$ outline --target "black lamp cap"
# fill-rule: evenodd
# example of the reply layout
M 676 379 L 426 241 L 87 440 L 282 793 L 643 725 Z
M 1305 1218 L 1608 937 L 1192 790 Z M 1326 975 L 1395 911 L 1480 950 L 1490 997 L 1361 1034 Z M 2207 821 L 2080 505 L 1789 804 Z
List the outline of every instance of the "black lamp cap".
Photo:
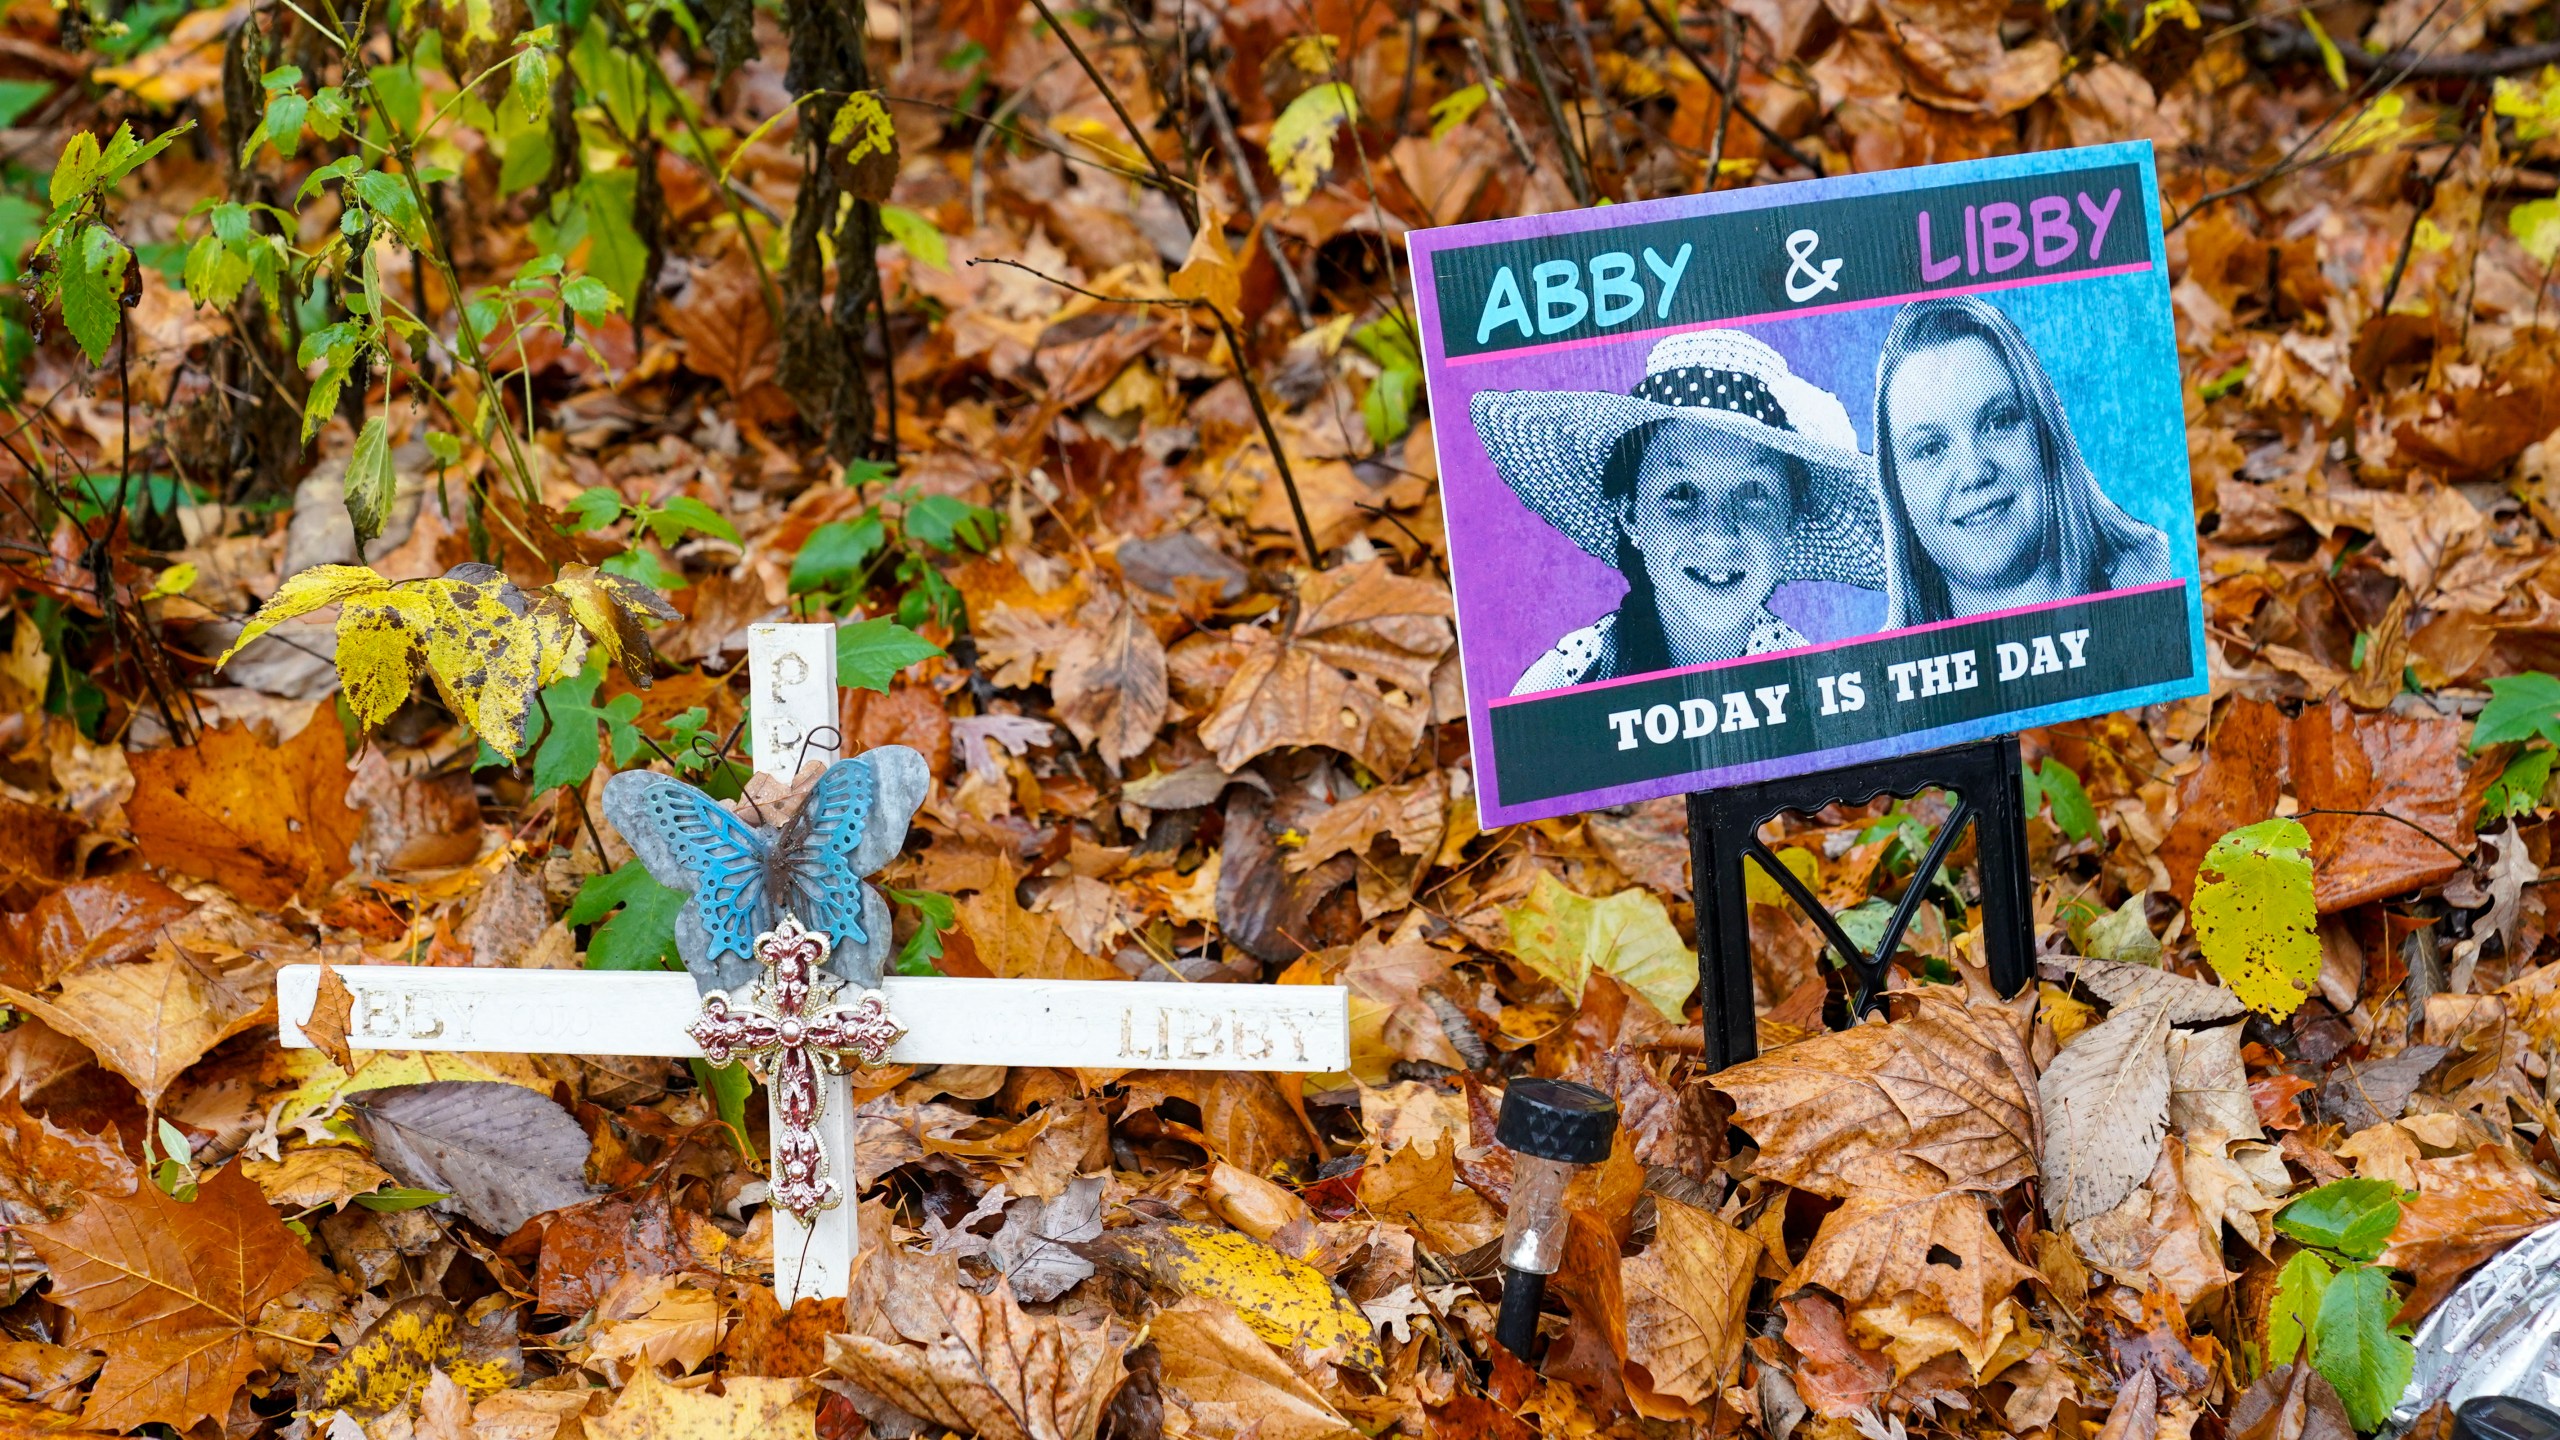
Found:
M 1534 1078 L 1514 1080 L 1505 1093 L 1497 1125 L 1497 1141 L 1515 1152 L 1564 1163 L 1582 1165 L 1597 1163 L 1609 1157 L 1618 1120 L 1618 1104 L 1603 1091 L 1574 1082 Z
M 2560 1435 L 2560 1414 L 2531 1401 L 2512 1396 L 2483 1396 L 2467 1401 L 2458 1409 L 2452 1429 L 2457 1440 L 2553 1440 Z

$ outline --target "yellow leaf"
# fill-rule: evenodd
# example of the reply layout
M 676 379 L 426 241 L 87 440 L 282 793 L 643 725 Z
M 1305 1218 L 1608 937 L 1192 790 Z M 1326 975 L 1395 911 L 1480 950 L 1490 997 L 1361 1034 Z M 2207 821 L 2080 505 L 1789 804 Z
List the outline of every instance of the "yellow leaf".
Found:
M 1776 880 L 1755 860 L 1746 859 L 1743 867 L 1748 903 L 1756 905 L 1784 906 L 1789 903 L 1787 896 Z M 1782 866 L 1816 894 L 1820 893 L 1819 862 L 1811 852 L 1800 846 L 1789 846 L 1773 852 Z
M 435 621 L 432 603 L 423 589 L 397 588 L 348 598 L 337 626 L 337 660 L 342 694 L 358 725 L 369 728 L 389 718 L 408 697 L 413 687 L 422 640 Z
M 217 662 L 217 668 L 278 623 L 353 597 L 390 589 L 390 582 L 365 566 L 332 564 L 309 567 L 289 579 L 264 603 Z
M 343 1408 L 362 1416 L 378 1416 L 414 1403 L 427 1386 L 432 1372 L 441 1370 L 475 1399 L 507 1389 L 521 1369 L 521 1358 L 512 1345 L 465 1325 L 448 1302 L 438 1296 L 420 1295 L 393 1305 L 368 1327 L 361 1338 L 330 1363 L 306 1396 L 317 1401 L 307 1408 L 322 1412 Z
M 1285 1350 L 1302 1345 L 1310 1355 L 1374 1373 L 1384 1364 L 1369 1319 L 1312 1266 L 1235 1231 L 1178 1222 L 1112 1233 L 1118 1249 L 1173 1288 L 1226 1302 L 1262 1339 Z
M 1337 128 L 1358 118 L 1358 102 L 1349 85 L 1336 82 L 1314 86 L 1294 98 L 1271 128 L 1266 155 L 1289 205 L 1302 205 L 1333 165 Z
M 2216 841 L 2202 860 L 2190 912 L 2200 950 L 2230 991 L 2250 1008 L 2280 1021 L 2299 1008 L 2322 969 L 2308 831 L 2298 822 L 2280 817 L 2233 830 Z
M 861 91 L 851 94 L 835 115 L 828 138 L 831 145 L 847 145 L 844 162 L 851 166 L 872 153 L 890 154 L 895 142 L 893 122 L 876 92 Z
M 652 677 L 656 656 L 639 621 L 644 617 L 670 621 L 680 618 L 679 613 L 653 590 L 633 580 L 580 564 L 565 565 L 549 589 L 563 600 L 579 627 L 605 647 L 608 657 L 644 688 Z
M 1537 973 L 1553 981 L 1578 1003 L 1585 984 L 1595 969 L 1625 983 L 1674 1024 L 1682 1020 L 1685 1003 L 1697 984 L 1696 958 L 1676 932 L 1661 901 L 1649 892 L 1633 888 L 1599 900 L 1581 895 L 1541 870 L 1527 899 L 1503 912 L 1511 937 L 1510 952 Z

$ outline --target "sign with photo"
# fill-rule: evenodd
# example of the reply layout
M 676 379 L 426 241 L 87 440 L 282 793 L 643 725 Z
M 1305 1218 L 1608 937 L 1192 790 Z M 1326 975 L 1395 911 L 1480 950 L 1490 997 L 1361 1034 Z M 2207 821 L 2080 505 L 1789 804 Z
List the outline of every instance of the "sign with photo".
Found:
M 2160 212 L 2150 146 L 2136 143 L 1828 179 L 1415 232 L 1410 238 L 1483 820 L 1493 825 L 1853 764 L 2205 691 L 2195 532 Z

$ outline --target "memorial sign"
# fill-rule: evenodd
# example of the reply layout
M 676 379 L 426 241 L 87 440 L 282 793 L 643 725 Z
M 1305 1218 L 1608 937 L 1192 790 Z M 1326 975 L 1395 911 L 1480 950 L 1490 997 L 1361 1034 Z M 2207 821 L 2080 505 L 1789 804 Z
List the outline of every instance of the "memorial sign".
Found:
M 1483 819 L 1490 825 L 1855 765 L 2206 690 L 2197 552 L 2159 206 L 2149 146 L 2128 144 L 1802 182 L 1415 232 L 1410 241 Z

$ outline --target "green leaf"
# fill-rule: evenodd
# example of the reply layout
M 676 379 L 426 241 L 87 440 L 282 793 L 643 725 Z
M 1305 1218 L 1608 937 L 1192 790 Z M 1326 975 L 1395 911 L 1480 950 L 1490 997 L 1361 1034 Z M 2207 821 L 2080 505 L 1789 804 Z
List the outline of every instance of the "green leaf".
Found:
M 2071 842 L 2077 843 L 2094 838 L 2098 832 L 2098 816 L 2076 773 L 2057 759 L 2048 756 L 2042 763 L 2038 787 L 2042 798 L 2051 804 L 2055 824 Z
M 920 213 L 906 207 L 884 203 L 878 207 L 882 225 L 891 240 L 905 250 L 917 262 L 939 271 L 950 272 L 947 238 L 930 220 Z
M 1449 132 L 1463 124 L 1487 103 L 1489 96 L 1483 84 L 1468 85 L 1445 96 L 1430 107 L 1433 120 L 1431 136 L 1434 141 L 1444 139 Z
M 1288 206 L 1302 205 L 1334 163 L 1337 130 L 1358 117 L 1358 101 L 1349 84 L 1331 82 L 1311 87 L 1293 99 L 1270 129 L 1266 155 Z
M 394 1213 L 421 1208 L 452 1198 L 449 1193 L 408 1187 L 386 1186 L 375 1191 L 353 1197 L 356 1204 L 376 1213 Z
M 2540 265 L 2550 268 L 2560 251 L 2560 201 L 2545 198 L 2524 202 L 2511 210 L 2507 224 L 2511 234 L 2525 251 Z
M 397 476 L 388 440 L 387 418 L 376 415 L 366 421 L 349 456 L 343 482 L 344 501 L 360 551 L 381 535 L 395 497 Z
M 841 687 L 886 692 L 893 677 L 907 666 L 944 653 L 943 649 L 896 621 L 883 617 L 859 621 L 840 626 L 837 633 L 838 680 Z
M 461 443 L 458 437 L 446 432 L 430 430 L 423 435 L 424 444 L 440 467 L 448 467 L 458 464 L 461 457 Z
M 0 127 L 14 126 L 29 110 L 52 94 L 55 87 L 49 82 L 22 80 L 0 80 Z
M 651 532 L 661 544 L 671 546 L 687 532 L 706 534 L 736 544 L 742 544 L 739 533 L 732 522 L 698 498 L 680 495 L 668 501 L 666 505 L 645 512 L 645 518 Z
M 2372 1260 L 2380 1254 L 2400 1220 L 2400 1188 L 2392 1182 L 2371 1178 L 2351 1178 L 2330 1182 L 2286 1204 L 2275 1216 L 2276 1229 L 2300 1243 L 2319 1246 L 2359 1260 Z
M 2369 1266 L 2354 1266 L 2340 1272 L 2326 1287 L 2311 1332 L 2311 1364 L 2335 1388 L 2353 1424 L 2362 1432 L 2377 1429 L 2404 1393 L 2414 1367 L 2414 1351 L 2409 1342 L 2393 1332 L 2390 1320 L 2401 1304 L 2387 1272 Z
M 687 1062 L 699 1088 L 712 1100 L 717 1117 L 728 1129 L 741 1154 L 753 1161 L 758 1154 L 746 1130 L 746 1105 L 753 1092 L 753 1078 L 742 1061 L 715 1067 L 707 1059 L 693 1058 Z
M 953 496 L 937 493 L 920 497 L 909 505 L 900 522 L 906 536 L 946 553 L 956 553 L 962 546 L 982 552 L 990 548 L 1001 532 L 1001 519 L 993 510 L 966 502 Z
M 589 246 L 584 268 L 589 275 L 607 285 L 627 310 L 636 303 L 636 291 L 645 271 L 648 249 L 636 232 L 634 220 L 635 172 L 626 169 L 591 173 L 578 184 L 587 214 Z
M 866 564 L 885 546 L 886 529 L 876 515 L 867 515 L 858 519 L 833 521 L 820 526 L 809 534 L 793 563 L 787 586 L 791 595 L 840 588 L 857 578 Z
M 2295 820 L 2278 818 L 2233 830 L 2216 841 L 2200 864 L 2191 912 L 2200 949 L 2219 977 L 2243 1003 L 2274 1019 L 2284 1019 L 2299 1007 L 2322 968 L 2307 831 Z
M 691 582 L 681 570 L 668 568 L 652 550 L 636 545 L 631 549 L 607 558 L 598 566 L 601 570 L 633 580 L 652 589 L 664 592 L 687 587 Z
M 310 107 L 309 99 L 296 91 L 289 89 L 270 94 L 266 108 L 263 129 L 264 136 L 282 156 L 290 158 L 295 155 Z
M 2535 746 L 2517 754 L 2484 793 L 2478 824 L 2485 825 L 2499 819 L 2533 814 L 2540 806 L 2540 797 L 2548 785 L 2556 752 L 2549 747 Z
M 85 131 L 77 131 L 68 139 L 58 157 L 49 185 L 49 199 L 57 209 L 87 193 L 100 162 L 100 148 L 95 136 Z
M 678 968 L 671 925 L 688 897 L 657 882 L 635 858 L 614 871 L 590 877 L 581 886 L 563 920 L 570 925 L 592 925 L 620 906 L 620 910 L 591 933 L 586 953 L 586 968 L 597 970 L 638 971 Z
M 624 512 L 624 501 L 619 492 L 608 486 L 593 486 L 585 490 L 567 505 L 566 512 L 571 522 L 567 527 L 572 533 L 602 528 L 617 521 Z
M 2268 1313 L 2268 1335 L 2264 1364 L 2269 1367 L 2290 1363 L 2298 1357 L 2314 1327 L 2323 1295 L 2337 1268 L 2314 1250 L 2298 1250 L 2279 1272 L 2276 1291 Z
M 625 693 L 598 707 L 592 698 L 603 676 L 600 666 L 561 678 L 542 692 L 542 703 L 550 718 L 550 728 L 535 750 L 530 786 L 537 795 L 563 785 L 584 784 L 601 760 L 603 751 L 598 738 L 599 724 L 609 733 L 617 764 L 625 763 L 641 744 L 634 722 L 643 704 L 638 696 Z
M 106 226 L 90 225 L 62 260 L 60 302 L 65 323 L 93 365 L 103 364 L 115 342 L 122 314 L 121 299 L 125 269 L 131 254 Z
M 935 963 L 945 953 L 940 936 L 956 923 L 956 905 L 949 896 L 933 892 L 909 891 L 890 888 L 884 892 L 894 902 L 910 906 L 918 912 L 918 926 L 898 952 L 892 967 L 894 973 L 907 976 L 930 976 L 940 973 Z
M 2560 744 L 2560 679 L 2538 671 L 2488 680 L 2492 697 L 2477 717 L 2470 745 L 2475 751 L 2493 744 L 2527 740 L 2537 736 Z
M 560 291 L 561 301 L 582 318 L 592 321 L 619 310 L 622 301 L 603 281 L 591 276 L 578 276 L 562 285 Z
M 2085 928 L 2082 953 L 2092 958 L 2114 962 L 2158 966 L 2162 960 L 2163 947 L 2150 928 L 2146 913 L 2147 895 L 2135 892 L 2116 910 L 2092 920 Z
M 1382 372 L 1363 396 L 1361 410 L 1364 424 L 1374 444 L 1384 447 L 1404 435 L 1411 425 L 1412 402 L 1420 387 L 1422 377 L 1419 370 L 1400 366 Z

